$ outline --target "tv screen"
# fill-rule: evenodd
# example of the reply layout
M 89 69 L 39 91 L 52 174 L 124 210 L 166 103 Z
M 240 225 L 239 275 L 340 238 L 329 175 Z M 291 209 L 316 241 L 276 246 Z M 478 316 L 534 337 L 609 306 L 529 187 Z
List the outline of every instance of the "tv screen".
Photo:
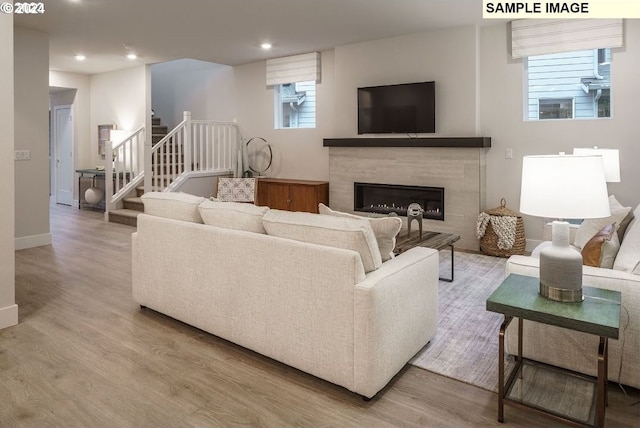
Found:
M 358 134 L 377 133 L 435 133 L 435 82 L 425 82 L 358 88 Z

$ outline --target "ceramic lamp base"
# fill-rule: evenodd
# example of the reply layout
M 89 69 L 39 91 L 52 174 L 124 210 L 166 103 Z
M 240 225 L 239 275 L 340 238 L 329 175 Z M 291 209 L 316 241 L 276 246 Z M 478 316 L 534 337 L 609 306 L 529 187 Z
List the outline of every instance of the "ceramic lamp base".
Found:
M 566 302 L 579 302 L 583 301 L 582 286 L 582 255 L 569 245 L 569 223 L 554 221 L 552 225 L 552 245 L 541 250 L 540 255 L 540 295 L 551 300 Z

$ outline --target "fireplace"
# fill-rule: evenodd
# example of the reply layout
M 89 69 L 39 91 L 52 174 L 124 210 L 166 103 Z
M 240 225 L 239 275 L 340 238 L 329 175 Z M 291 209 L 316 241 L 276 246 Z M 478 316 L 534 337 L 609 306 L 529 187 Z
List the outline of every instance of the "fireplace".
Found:
M 368 212 L 388 215 L 394 213 L 400 216 L 407 216 L 407 207 L 412 203 L 417 203 L 424 210 L 423 218 L 444 221 L 444 188 L 436 187 L 414 186 L 385 184 L 363 183 L 356 182 L 354 185 L 354 211 Z

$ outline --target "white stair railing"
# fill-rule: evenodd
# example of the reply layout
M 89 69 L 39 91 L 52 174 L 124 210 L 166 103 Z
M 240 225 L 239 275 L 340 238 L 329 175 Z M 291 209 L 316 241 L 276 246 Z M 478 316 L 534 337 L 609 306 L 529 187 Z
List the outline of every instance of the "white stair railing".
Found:
M 137 130 L 121 142 L 106 141 L 105 156 L 105 199 L 107 212 L 116 208 L 118 202 L 134 189 L 138 185 L 142 182 L 144 143 L 145 145 L 145 127 L 143 126 Z
M 144 171 L 150 171 L 144 175 L 144 182 L 145 192 L 152 191 L 171 191 L 189 177 L 214 172 L 233 172 L 236 164 L 237 149 L 240 143 L 240 135 L 237 124 L 232 122 L 220 122 L 204 120 L 191 120 L 191 112 L 185 111 L 183 121 L 172 130 L 156 144 L 145 146 L 145 156 Z

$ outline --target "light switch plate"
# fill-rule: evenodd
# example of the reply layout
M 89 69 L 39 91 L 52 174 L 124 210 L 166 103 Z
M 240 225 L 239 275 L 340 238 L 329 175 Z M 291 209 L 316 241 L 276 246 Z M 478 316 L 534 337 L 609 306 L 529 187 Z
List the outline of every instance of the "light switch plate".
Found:
M 509 148 L 505 149 L 505 159 L 513 159 L 513 149 Z
M 14 160 L 18 161 L 25 160 L 30 160 L 30 150 L 15 150 L 14 155 Z

